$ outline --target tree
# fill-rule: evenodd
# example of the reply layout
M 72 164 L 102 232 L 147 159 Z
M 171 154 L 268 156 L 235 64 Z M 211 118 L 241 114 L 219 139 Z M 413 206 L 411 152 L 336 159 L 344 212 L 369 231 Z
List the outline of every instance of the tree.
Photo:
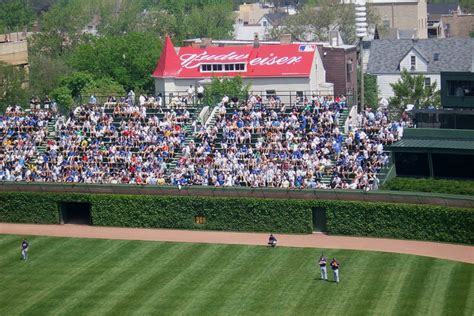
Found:
M 88 13 L 83 12 L 81 5 L 78 1 L 61 1 L 52 7 L 48 12 L 43 15 L 41 22 L 42 32 L 34 34 L 31 40 L 30 52 L 35 55 L 45 55 L 55 57 L 64 55 L 79 44 L 89 39 L 88 36 L 84 36 L 81 31 L 87 23 L 91 17 Z
M 55 57 L 54 58 L 41 55 L 30 55 L 29 62 L 30 67 L 29 72 L 30 94 L 39 96 L 41 97 L 49 94 L 52 90 L 58 86 L 61 77 L 68 75 L 72 70 L 65 63 L 62 59 Z
M 81 90 L 81 94 L 83 99 L 89 96 L 93 95 L 101 97 L 114 96 L 124 96 L 125 92 L 124 88 L 118 83 L 109 78 L 105 77 L 106 78 L 102 78 L 94 80 L 85 85 L 85 87 Z
M 94 77 L 90 74 L 86 72 L 74 72 L 67 76 L 63 76 L 60 80 L 60 86 L 65 86 L 71 91 L 71 95 L 75 100 L 82 95 L 83 89 L 94 81 Z
M 23 69 L 0 62 L 0 111 L 3 113 L 7 105 L 23 104 L 27 102 L 28 97 L 26 89 L 24 87 L 26 79 L 26 74 Z
M 365 73 L 364 76 L 364 103 L 370 107 L 376 107 L 378 104 L 378 92 L 377 77 L 374 75 L 369 74 Z M 360 95 L 361 91 L 360 87 L 361 83 L 359 79 L 358 82 L 358 95 Z M 360 78 L 360 70 L 358 70 L 357 78 Z
M 440 94 L 437 88 L 437 81 L 434 82 L 429 85 L 425 85 L 425 76 L 421 74 L 415 75 L 410 74 L 405 68 L 401 74 L 401 78 L 395 83 L 389 85 L 393 88 L 394 96 L 389 99 L 389 106 L 392 113 L 399 115 L 403 112 L 408 104 L 413 104 L 418 108 L 439 107 L 441 103 L 440 98 Z
M 211 106 L 220 103 L 225 94 L 230 98 L 237 98 L 240 100 L 246 99 L 248 96 L 250 88 L 250 84 L 245 85 L 241 77 L 239 76 L 229 78 L 221 78 L 213 77 L 211 80 L 211 84 L 205 88 L 205 103 Z
M 1 33 L 5 27 L 9 31 L 14 31 L 22 29 L 28 26 L 32 23 L 34 19 L 34 15 L 32 10 L 27 0 L 5 0 L 0 2 L 0 31 Z
M 61 110 L 62 109 L 69 110 L 71 109 L 74 102 L 74 101 L 71 95 L 71 90 L 65 86 L 60 86 L 55 89 L 51 92 L 51 96 L 57 103 Z
M 90 43 L 81 45 L 71 53 L 68 59 L 68 64 L 77 70 L 87 72 L 91 74 L 95 77 L 108 77 L 123 86 L 125 90 L 133 89 L 137 91 L 153 91 L 153 82 L 151 74 L 161 53 L 161 42 L 157 40 L 155 35 L 148 33 L 132 33 L 122 36 L 107 36 L 94 38 Z

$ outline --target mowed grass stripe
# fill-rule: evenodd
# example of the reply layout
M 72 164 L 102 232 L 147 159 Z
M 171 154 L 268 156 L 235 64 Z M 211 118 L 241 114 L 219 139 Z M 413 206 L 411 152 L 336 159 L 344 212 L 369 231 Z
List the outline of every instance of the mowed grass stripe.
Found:
M 0 316 L 4 306 L 10 305 L 15 307 L 15 309 L 24 306 L 24 293 L 29 293 L 29 299 L 34 298 L 50 288 L 58 281 L 62 279 L 61 273 L 55 273 L 48 262 L 50 258 L 55 258 L 55 254 L 57 250 L 75 242 L 73 239 L 62 239 L 45 237 L 34 240 L 35 251 L 27 261 L 22 261 L 17 253 L 5 256 L 12 261 L 8 264 L 2 265 L 0 276 L 0 284 L 10 286 L 0 286 Z M 49 282 L 43 282 L 46 278 Z
M 450 276 L 447 286 L 446 294 L 444 300 L 443 315 L 467 315 L 471 316 L 474 315 L 474 311 L 473 307 L 474 295 L 473 274 L 472 270 L 474 265 L 468 265 L 457 263 L 456 264 Z
M 278 248 L 272 249 L 268 248 L 264 249 L 262 247 L 257 250 L 258 255 L 254 257 L 253 263 L 244 270 L 245 274 L 241 275 L 239 279 L 234 280 L 234 291 L 228 297 L 222 297 L 222 305 L 218 313 L 219 314 L 223 314 L 231 312 L 237 315 L 241 311 L 253 296 L 256 295 L 255 290 L 256 286 L 264 279 L 266 275 L 275 269 L 280 268 L 277 263 L 284 260 L 286 252 L 284 251 L 278 251 Z M 269 251 L 273 251 L 270 256 Z
M 206 248 L 204 245 L 182 244 L 174 244 L 173 248 L 168 252 L 160 256 L 160 260 L 151 265 L 145 265 L 141 271 L 136 271 L 137 277 L 130 280 L 123 285 L 114 290 L 115 294 L 120 294 L 114 300 L 108 301 L 99 309 L 100 313 L 104 312 L 109 315 L 124 314 L 129 314 L 136 313 L 136 310 L 160 287 L 169 280 L 173 270 L 184 264 L 186 265 L 194 255 L 201 253 Z
M 208 271 L 204 271 L 204 273 L 199 275 L 193 275 L 191 280 L 186 286 L 186 291 L 182 291 L 186 298 L 180 302 L 182 303 L 173 311 L 174 314 L 183 315 L 193 315 L 198 314 L 199 309 L 202 308 L 206 309 L 209 304 L 216 304 L 215 299 L 220 295 L 219 291 L 219 287 L 225 283 L 225 278 L 229 275 L 229 271 L 235 270 L 236 266 L 243 263 L 238 259 L 243 259 L 247 256 L 243 255 L 250 250 L 250 247 L 238 247 L 232 245 L 230 246 L 226 246 L 225 251 L 216 258 L 212 262 L 208 267 Z M 208 300 L 208 298 L 212 298 L 212 300 Z
M 427 284 L 427 274 L 431 272 L 435 264 L 434 260 L 430 258 L 426 260 L 421 260 L 421 257 L 417 257 L 414 261 L 410 262 L 410 265 L 405 269 L 409 270 L 409 278 L 405 278 L 396 303 L 394 310 L 397 314 L 410 314 L 417 310 L 418 305 L 423 303 L 419 299 L 420 295 L 426 290 Z
M 215 286 L 207 292 L 203 291 L 200 292 L 200 297 L 195 299 L 195 304 L 193 305 L 191 311 L 189 308 L 183 312 L 186 314 L 188 312 L 193 315 L 202 315 L 207 314 L 214 315 L 218 314 L 219 309 L 223 306 L 223 298 L 228 297 L 235 289 L 236 284 L 242 279 L 246 277 L 245 271 L 247 270 L 249 265 L 254 265 L 255 255 L 255 247 L 249 246 L 233 246 L 244 250 L 238 252 L 235 261 L 234 261 L 226 267 L 222 266 L 218 268 L 218 276 L 214 281 Z
M 406 282 L 410 282 L 412 278 L 412 271 L 410 267 L 417 261 L 417 257 L 415 256 L 400 255 L 398 259 L 393 258 L 392 260 L 403 260 L 403 265 L 401 270 L 397 272 L 397 276 L 389 279 L 393 282 L 387 284 L 383 293 L 376 305 L 374 309 L 374 314 L 379 315 L 384 313 L 392 315 L 397 313 L 397 304 L 399 297 Z M 381 281 L 383 280 L 381 277 Z
M 57 304 L 61 304 L 61 298 L 67 298 L 67 295 L 73 295 L 74 282 L 78 282 L 81 278 L 96 274 L 97 272 L 96 268 L 100 265 L 101 261 L 114 255 L 119 255 L 120 253 L 116 251 L 123 246 L 124 241 L 119 241 L 115 242 L 111 241 L 105 241 L 105 242 L 97 240 L 96 242 L 102 244 L 102 248 L 97 252 L 92 252 L 94 255 L 89 256 L 84 260 L 79 261 L 80 263 L 75 269 L 63 275 L 63 278 L 52 287 L 50 289 L 42 291 L 39 295 L 30 301 L 25 302 L 28 304 L 23 304 L 22 309 L 20 309 L 20 313 L 33 314 L 38 310 L 54 310 Z
M 321 250 L 283 247 L 271 249 L 262 246 L 212 245 L 150 242 L 31 237 L 32 252 L 29 262 L 19 261 L 19 236 L 0 236 L 0 253 L 4 254 L 0 268 L 0 315 L 36 314 L 41 315 L 167 314 L 186 315 L 343 315 L 438 314 L 472 315 L 474 298 L 474 265 L 407 255 L 345 250 L 327 250 L 328 259 L 335 255 L 341 263 L 341 284 L 319 281 L 319 272 L 316 262 Z M 330 269 L 328 279 L 333 280 Z
M 83 315 L 88 313 L 95 314 L 102 304 L 95 298 L 100 297 L 105 301 L 115 301 L 113 289 L 121 287 L 124 284 L 138 275 L 147 262 L 152 262 L 159 252 L 161 256 L 173 248 L 173 244 L 166 244 L 149 242 L 144 243 L 142 247 L 137 247 L 133 242 L 130 246 L 134 249 L 125 257 L 121 257 L 108 271 L 103 274 L 101 278 L 86 288 L 88 292 L 84 292 L 85 296 L 74 304 L 68 307 L 64 314 L 76 313 Z
M 292 250 L 288 248 L 277 248 L 277 252 L 283 252 L 281 261 L 266 272 L 255 286 L 250 290 L 254 293 L 249 298 L 247 304 L 241 306 L 240 314 L 257 314 L 268 306 L 273 306 L 273 311 L 269 313 L 281 312 L 288 315 L 292 314 L 292 310 L 297 303 L 295 298 L 303 295 L 306 291 L 305 285 L 309 286 L 313 283 L 312 272 L 309 268 L 311 261 L 306 252 L 299 252 L 292 254 Z M 275 294 L 270 297 L 266 290 L 269 287 L 273 287 Z M 273 250 L 269 249 L 269 257 L 274 256 Z M 294 268 L 288 269 L 289 265 Z
M 95 270 L 95 273 L 79 276 L 77 280 L 72 280 L 69 288 L 57 289 L 59 296 L 57 299 L 62 303 L 57 305 L 51 312 L 54 315 L 61 315 L 70 314 L 77 309 L 81 310 L 80 307 L 89 305 L 87 297 L 97 289 L 112 279 L 114 280 L 124 271 L 128 269 L 134 258 L 141 253 L 141 247 L 135 247 L 133 243 L 125 241 L 122 246 L 109 256 L 94 264 L 98 265 Z M 65 300 L 61 298 L 68 292 L 71 293 Z M 150 243 L 150 248 L 154 247 L 154 245 Z
M 22 238 L 14 237 L 16 238 L 7 238 L 8 242 L 0 244 L 0 249 L 5 249 L 0 257 L 0 264 L 4 265 L 5 264 L 9 266 L 15 265 L 15 261 L 20 261 L 22 257 L 21 254 L 21 246 Z M 50 247 L 55 248 L 55 244 L 65 243 L 65 240 L 50 239 L 47 237 L 45 238 L 34 238 L 28 239 L 30 244 L 29 249 L 30 259 L 27 263 L 31 265 L 37 262 L 36 258 L 44 253 L 45 249 L 49 249 Z M 4 238 L 0 238 L 3 240 Z
M 384 288 L 387 283 L 381 281 L 380 276 L 384 272 L 384 278 L 393 278 L 393 276 L 398 270 L 397 262 L 400 263 L 400 260 L 393 260 L 387 259 L 388 254 L 371 253 L 365 256 L 367 260 L 360 266 L 350 266 L 351 279 L 353 275 L 362 276 L 357 284 L 358 290 L 350 300 L 346 301 L 343 308 L 347 310 L 351 309 L 358 312 L 354 314 L 365 315 L 370 314 L 383 292 Z M 353 282 L 352 278 L 349 282 Z
M 142 283 L 146 282 L 148 274 L 143 271 L 151 271 L 158 262 L 171 262 L 176 255 L 182 251 L 179 244 L 165 243 L 157 243 L 157 247 L 156 251 L 151 251 L 146 254 L 142 260 L 135 260 L 129 269 L 116 276 L 116 278 L 104 284 L 98 289 L 90 293 L 88 297 L 94 302 L 86 306 L 82 306 L 81 314 L 97 315 L 98 314 L 102 315 L 108 312 L 117 305 L 127 302 L 128 298 Z M 93 299 L 96 297 L 102 297 L 100 301 Z
M 445 284 L 445 286 L 434 286 L 427 288 L 425 292 L 420 294 L 419 298 L 424 304 L 420 305 L 417 313 L 427 315 L 440 315 L 442 312 L 444 306 L 443 301 L 438 298 L 440 297 L 444 297 L 448 288 L 449 279 L 455 266 L 456 265 L 446 265 L 440 260 L 436 260 L 435 265 L 432 272 L 427 276 L 427 284 Z
M 186 301 L 189 292 L 192 292 L 192 288 L 199 285 L 195 280 L 199 281 L 200 277 L 212 270 L 211 265 L 219 258 L 224 256 L 226 251 L 230 247 L 225 245 L 211 245 L 203 248 L 200 253 L 194 255 L 191 262 L 186 265 L 178 266 L 169 273 L 170 278 L 163 280 L 161 286 L 148 297 L 140 306 L 136 311 L 137 314 L 153 314 L 158 311 L 166 315 L 172 313 L 176 308 L 176 302 L 181 302 Z

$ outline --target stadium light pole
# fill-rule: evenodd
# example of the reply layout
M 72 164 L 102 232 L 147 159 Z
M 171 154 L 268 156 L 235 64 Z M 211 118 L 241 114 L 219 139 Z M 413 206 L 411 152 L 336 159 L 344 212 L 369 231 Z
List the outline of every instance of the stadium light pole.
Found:
M 365 94 L 364 79 L 363 54 L 363 38 L 367 36 L 367 26 L 368 28 L 367 19 L 366 4 L 366 0 L 355 0 L 355 17 L 356 35 L 359 39 L 360 52 L 359 56 L 360 62 L 359 66 L 360 68 L 360 106 L 359 111 L 365 111 L 365 99 L 364 92 Z

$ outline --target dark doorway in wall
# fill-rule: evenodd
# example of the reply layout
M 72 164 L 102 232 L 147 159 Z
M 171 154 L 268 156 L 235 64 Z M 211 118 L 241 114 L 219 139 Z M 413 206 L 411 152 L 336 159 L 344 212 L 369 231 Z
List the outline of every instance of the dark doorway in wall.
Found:
M 82 202 L 81 203 L 75 202 L 62 202 L 59 204 L 60 218 L 60 224 L 75 224 L 90 225 L 92 224 L 91 215 L 91 207 L 90 203 L 86 203 Z
M 317 207 L 312 209 L 312 211 L 313 231 L 318 232 L 325 232 L 326 230 L 326 221 L 327 223 L 326 214 L 326 208 Z

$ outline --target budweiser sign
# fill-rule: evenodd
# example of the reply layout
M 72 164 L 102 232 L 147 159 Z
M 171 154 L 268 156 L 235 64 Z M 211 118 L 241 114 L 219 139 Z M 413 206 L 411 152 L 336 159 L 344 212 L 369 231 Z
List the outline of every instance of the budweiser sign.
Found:
M 159 63 L 154 73 L 154 77 L 199 78 L 206 78 L 216 76 L 231 76 L 237 73 L 244 78 L 271 77 L 309 77 L 311 72 L 317 68 L 313 65 L 317 50 L 316 45 L 303 45 L 297 44 L 275 45 L 263 45 L 256 47 L 250 45 L 234 46 L 225 46 L 221 47 L 213 46 L 202 48 L 190 46 L 182 47 L 177 50 L 173 47 L 170 39 L 166 44 Z M 238 64 L 245 62 L 246 66 L 242 68 L 230 67 L 225 71 L 225 67 L 216 68 L 223 71 L 201 71 L 200 65 L 207 64 Z
M 197 68 L 204 63 L 232 63 L 248 61 L 249 65 L 256 66 L 289 65 L 298 63 L 302 60 L 302 56 L 279 56 L 272 53 L 266 56 L 249 59 L 251 54 L 247 53 L 242 54 L 234 51 L 224 54 L 210 54 L 206 51 L 203 52 L 198 54 L 182 54 L 180 57 L 182 67 L 189 69 Z

